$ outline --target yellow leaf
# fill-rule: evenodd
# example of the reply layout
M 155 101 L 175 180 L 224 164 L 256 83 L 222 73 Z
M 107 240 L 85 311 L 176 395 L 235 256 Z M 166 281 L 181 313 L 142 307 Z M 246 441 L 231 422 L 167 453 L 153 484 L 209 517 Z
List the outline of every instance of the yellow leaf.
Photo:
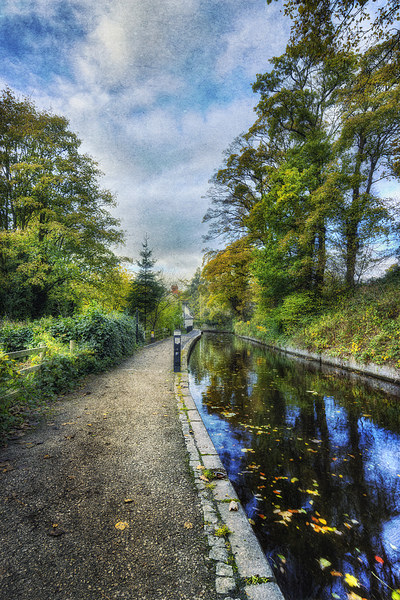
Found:
M 352 575 L 348 573 L 346 573 L 344 578 L 346 583 L 351 587 L 358 587 L 359 585 L 357 578 Z
M 120 521 L 115 524 L 115 528 L 117 528 L 119 530 L 123 530 L 127 528 L 129 528 L 129 524 L 126 522 L 124 522 Z
M 132 503 L 133 501 L 133 499 L 129 498 L 125 498 L 124 501 L 124 503 Z
M 184 526 L 187 529 L 191 529 L 193 528 L 193 524 L 190 522 L 186 522 L 185 521 Z

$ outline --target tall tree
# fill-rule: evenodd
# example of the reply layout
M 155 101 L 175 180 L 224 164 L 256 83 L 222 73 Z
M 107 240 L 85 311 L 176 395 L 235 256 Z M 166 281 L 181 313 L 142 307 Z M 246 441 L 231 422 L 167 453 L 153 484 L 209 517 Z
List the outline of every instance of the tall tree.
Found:
M 134 315 L 137 309 L 145 330 L 150 321 L 154 328 L 154 322 L 151 321 L 152 314 L 159 305 L 162 298 L 164 298 L 166 293 L 165 287 L 158 274 L 153 268 L 156 262 L 152 257 L 153 250 L 149 247 L 147 235 L 145 236 L 140 254 L 140 258 L 137 262 L 139 269 L 134 279 L 131 284 L 131 288 L 128 299 L 129 305 L 129 312 Z
M 113 245 L 122 242 L 123 235 L 119 228 L 119 221 L 108 212 L 116 203 L 110 192 L 100 187 L 100 171 L 92 158 L 79 152 L 80 140 L 68 128 L 68 121 L 64 118 L 39 110 L 28 100 L 18 100 L 10 90 L 4 90 L 0 97 L 0 312 L 12 316 L 39 316 L 52 310 L 51 297 L 55 291 L 60 296 L 60 288 L 69 286 L 73 280 L 84 280 L 115 269 L 120 262 L 111 249 Z M 23 311 L 18 314 L 18 305 Z

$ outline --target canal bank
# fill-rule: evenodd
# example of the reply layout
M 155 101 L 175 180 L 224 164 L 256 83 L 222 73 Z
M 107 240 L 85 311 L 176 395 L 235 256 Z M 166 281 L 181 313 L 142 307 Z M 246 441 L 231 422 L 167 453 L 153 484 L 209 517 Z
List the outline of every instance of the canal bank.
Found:
M 374 378 L 396 384 L 400 384 L 400 370 L 390 367 L 377 365 L 373 363 L 366 364 L 357 362 L 353 359 L 343 359 L 331 356 L 325 353 L 313 353 L 301 348 L 294 347 L 287 345 L 276 345 L 268 344 L 256 338 L 236 334 L 232 332 L 232 335 L 236 335 L 240 338 L 286 354 L 290 356 L 293 356 L 316 362 L 320 364 L 335 367 L 361 375 Z
M 287 600 L 365 598 L 369 600 L 381 600 L 400 595 L 400 546 L 398 509 L 400 500 L 400 414 L 398 408 L 399 389 L 396 395 L 390 395 L 337 368 L 323 367 L 314 361 L 297 359 L 230 335 L 204 334 L 191 355 L 189 373 L 190 391 L 209 434 Z
M 191 351 L 202 334 L 197 332 L 188 341 L 182 351 L 182 371 L 175 376 L 175 389 L 183 432 L 189 457 L 189 462 L 201 502 L 204 518 L 204 528 L 209 542 L 209 557 L 215 565 L 217 594 L 222 598 L 240 597 L 249 600 L 285 600 L 275 580 L 273 572 L 256 537 L 223 466 L 216 449 L 208 433 L 189 390 L 187 366 Z

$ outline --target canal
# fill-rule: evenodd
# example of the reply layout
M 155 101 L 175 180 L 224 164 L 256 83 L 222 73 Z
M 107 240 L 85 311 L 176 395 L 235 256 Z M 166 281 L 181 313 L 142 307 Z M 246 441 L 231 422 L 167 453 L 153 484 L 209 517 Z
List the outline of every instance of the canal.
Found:
M 286 600 L 400 600 L 400 389 L 389 394 L 342 373 L 288 357 L 230 335 L 204 334 L 193 350 L 190 360 L 190 390 L 230 479 L 267 556 Z

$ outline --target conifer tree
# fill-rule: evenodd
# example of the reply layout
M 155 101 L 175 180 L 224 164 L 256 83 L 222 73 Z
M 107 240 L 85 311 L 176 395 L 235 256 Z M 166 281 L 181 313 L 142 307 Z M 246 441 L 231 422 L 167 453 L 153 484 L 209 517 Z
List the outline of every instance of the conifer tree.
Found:
M 140 255 L 141 259 L 137 261 L 139 270 L 131 284 L 131 288 L 129 296 L 129 312 L 134 315 L 138 309 L 140 318 L 145 330 L 151 314 L 160 300 L 165 294 L 165 288 L 159 277 L 158 273 L 153 269 L 156 261 L 152 256 L 153 251 L 149 247 L 147 235 L 145 236 Z

